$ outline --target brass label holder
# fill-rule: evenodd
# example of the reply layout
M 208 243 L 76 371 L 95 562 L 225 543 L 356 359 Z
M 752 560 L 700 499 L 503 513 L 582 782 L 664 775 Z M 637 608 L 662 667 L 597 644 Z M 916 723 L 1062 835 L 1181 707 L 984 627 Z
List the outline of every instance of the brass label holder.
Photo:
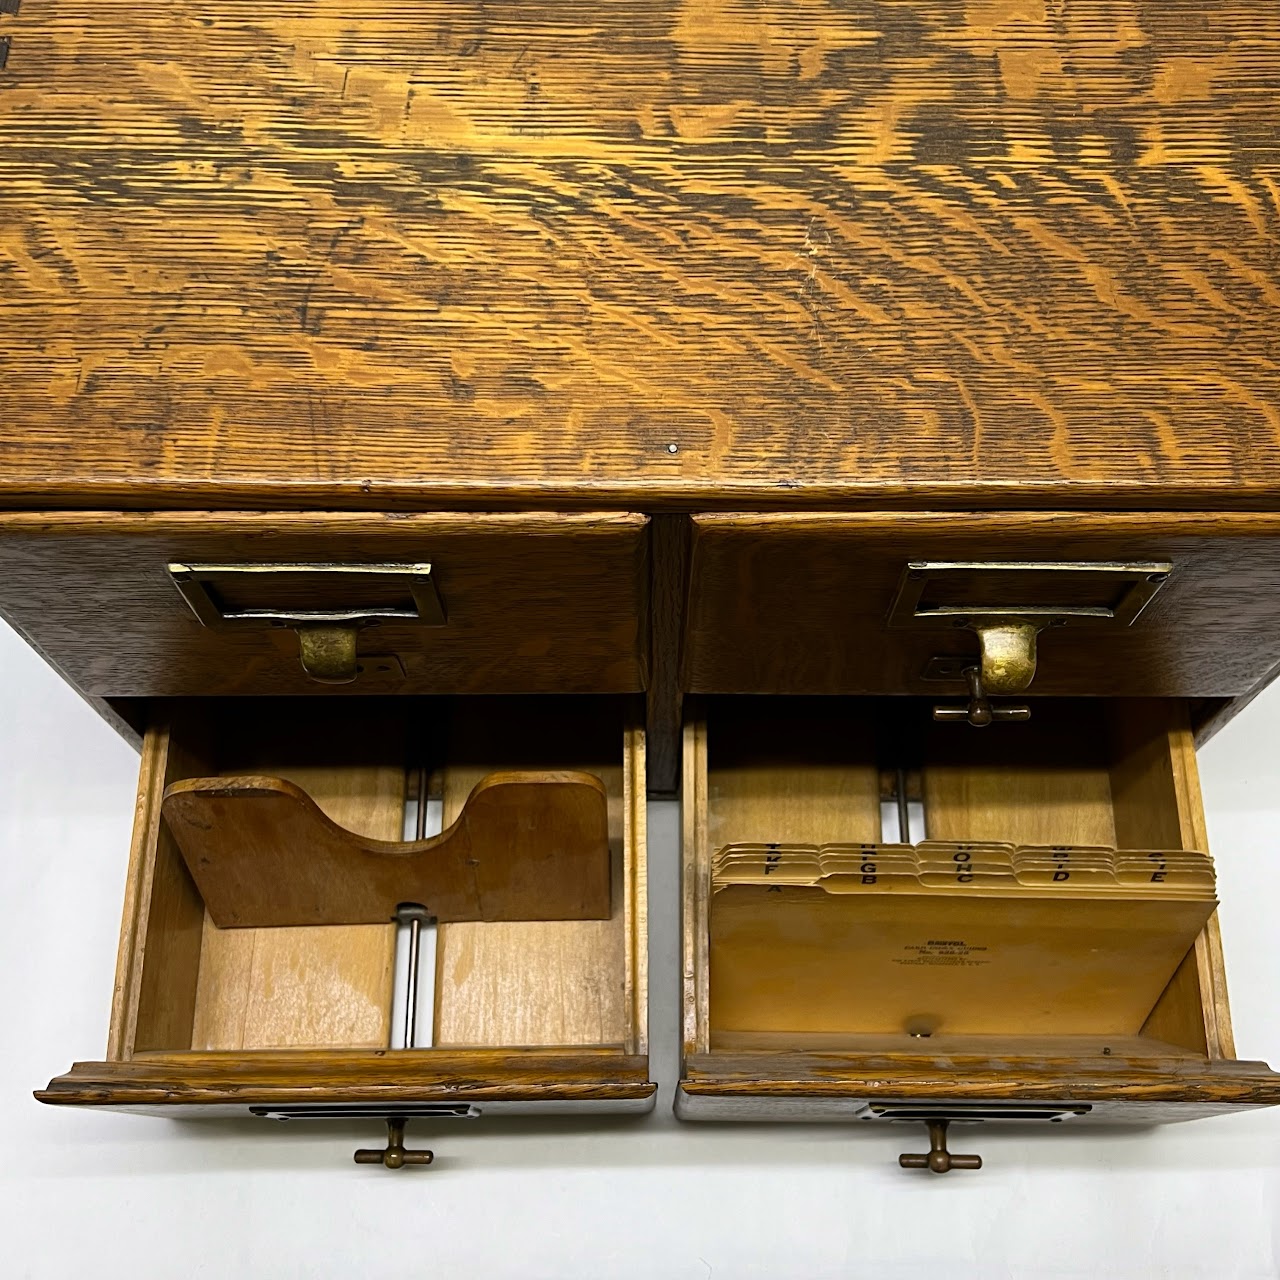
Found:
M 1031 711 L 1024 705 L 995 707 L 990 697 L 1025 692 L 1037 671 L 1038 637 L 1047 628 L 1090 626 L 1127 627 L 1133 624 L 1173 572 L 1169 562 L 1087 562 L 912 561 L 905 568 L 886 624 L 892 628 L 951 627 L 971 630 L 978 636 L 979 658 L 959 668 L 971 694 L 968 707 L 936 707 L 936 720 L 963 720 L 980 727 L 1000 720 L 1029 720 Z M 1062 603 L 1003 603 L 964 598 L 966 588 L 980 592 L 980 579 L 995 575 L 1014 582 L 1024 580 L 1030 597 L 1034 587 L 1063 587 Z M 1070 596 L 1091 582 L 1102 588 L 1103 603 L 1081 603 Z M 931 590 L 944 598 L 929 600 Z
M 166 567 L 172 582 L 197 619 L 206 627 L 289 627 L 297 634 L 303 670 L 319 683 L 342 684 L 353 682 L 358 674 L 357 639 L 360 630 L 387 621 L 428 626 L 445 626 L 445 613 L 429 563 L 352 565 L 336 563 L 201 564 L 172 562 Z M 389 589 L 402 591 L 405 603 L 331 608 L 265 607 L 227 607 L 218 588 L 278 586 L 282 592 L 296 591 L 300 580 L 316 579 L 350 589 L 355 597 L 371 586 L 384 593 Z

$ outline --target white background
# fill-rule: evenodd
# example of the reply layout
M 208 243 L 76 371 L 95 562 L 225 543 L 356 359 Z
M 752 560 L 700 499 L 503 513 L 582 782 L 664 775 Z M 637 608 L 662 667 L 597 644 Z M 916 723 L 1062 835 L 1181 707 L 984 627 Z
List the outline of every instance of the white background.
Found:
M 0 1066 L 0 1275 L 49 1277 L 314 1276 L 571 1277 L 943 1277 L 1114 1276 L 1269 1277 L 1280 1275 L 1280 1109 L 1148 1130 L 983 1132 L 956 1146 L 982 1152 L 985 1170 L 939 1176 L 896 1168 L 898 1151 L 919 1148 L 924 1129 L 678 1125 L 669 1111 L 677 1061 L 677 818 L 675 804 L 650 805 L 652 1071 L 662 1087 L 654 1115 L 622 1124 L 470 1121 L 416 1126 L 418 1142 L 437 1151 L 433 1168 L 396 1173 L 352 1164 L 352 1148 L 379 1140 L 375 1125 L 173 1121 L 39 1106 L 30 1093 L 78 1059 L 100 1059 L 104 1051 L 137 768 L 136 754 L 0 623 L 0 972 L 5 977 Z M 1239 1055 L 1280 1064 L 1280 952 L 1276 940 L 1280 893 L 1280 688 L 1262 697 L 1201 753 Z

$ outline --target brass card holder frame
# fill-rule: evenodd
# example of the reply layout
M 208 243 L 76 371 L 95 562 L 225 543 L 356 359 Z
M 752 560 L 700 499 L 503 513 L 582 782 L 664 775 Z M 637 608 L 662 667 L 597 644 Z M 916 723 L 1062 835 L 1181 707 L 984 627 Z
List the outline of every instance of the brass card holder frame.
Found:
M 1174 570 L 1170 562 L 1086 562 L 912 561 L 905 568 L 886 623 L 890 628 L 952 627 L 973 630 L 979 639 L 979 659 L 960 670 L 970 690 L 969 707 L 940 707 L 934 710 L 936 720 L 964 720 L 979 727 L 1001 720 L 1027 720 L 1031 714 L 1026 706 L 992 707 L 990 696 L 1022 693 L 1030 686 L 1036 671 L 1039 633 L 1047 628 L 1089 626 L 1130 627 L 1143 612 Z M 1111 604 L 1088 605 L 1075 603 L 994 605 L 977 600 L 958 603 L 928 603 L 925 598 L 931 583 L 985 573 L 1022 574 L 1068 582 L 1071 577 L 1114 579 L 1116 588 Z
M 167 565 L 169 577 L 200 623 L 209 628 L 244 627 L 290 627 L 299 638 L 301 664 L 308 676 L 321 683 L 342 684 L 353 682 L 358 674 L 357 641 L 359 630 L 386 621 L 432 626 L 445 626 L 446 616 L 429 563 L 348 565 L 339 563 L 197 564 L 174 562 Z M 413 607 L 358 606 L 336 609 L 282 609 L 260 608 L 226 609 L 218 602 L 215 581 L 281 581 L 303 575 L 350 581 L 354 591 L 371 582 L 403 586 Z

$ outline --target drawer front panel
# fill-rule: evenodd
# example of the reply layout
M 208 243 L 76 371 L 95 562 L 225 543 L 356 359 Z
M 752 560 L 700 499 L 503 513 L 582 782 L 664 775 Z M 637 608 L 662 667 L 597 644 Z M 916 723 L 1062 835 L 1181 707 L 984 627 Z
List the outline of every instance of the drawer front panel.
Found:
M 113 514 L 0 516 L 0 611 L 86 693 L 108 697 L 234 694 L 315 694 L 331 687 L 357 693 L 533 692 L 629 692 L 644 688 L 646 677 L 647 518 L 630 514 L 323 515 L 192 513 L 162 516 Z M 331 640 L 353 639 L 351 682 L 328 684 L 324 662 L 335 662 Z M 309 647 L 312 675 L 302 664 Z
M 1050 695 L 1221 697 L 1243 695 L 1268 676 L 1280 656 L 1280 515 L 920 514 L 869 513 L 848 515 L 709 515 L 696 517 L 683 667 L 683 687 L 694 692 L 910 693 L 943 697 L 964 692 L 962 670 L 980 655 L 975 625 L 1006 615 L 1026 617 L 1035 631 L 1038 668 L 1027 693 Z

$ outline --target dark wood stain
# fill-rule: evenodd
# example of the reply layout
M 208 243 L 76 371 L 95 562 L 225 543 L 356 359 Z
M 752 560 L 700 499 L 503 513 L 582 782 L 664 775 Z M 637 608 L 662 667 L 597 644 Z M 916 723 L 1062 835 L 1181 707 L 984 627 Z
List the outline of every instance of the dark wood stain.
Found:
M 915 694 L 953 702 L 963 686 L 926 680 L 926 667 L 936 655 L 974 660 L 979 646 L 972 632 L 952 626 L 889 628 L 888 616 L 908 561 L 1169 561 L 1174 570 L 1136 622 L 1126 627 L 1065 626 L 1041 632 L 1032 694 L 1087 697 L 1230 697 L 1255 691 L 1275 674 L 1280 602 L 1280 517 L 1263 513 L 911 513 L 775 513 L 711 514 L 696 516 L 681 687 L 692 692 Z M 1062 589 L 1038 580 L 1047 605 Z
M 0 515 L 0 611 L 86 694 L 112 698 L 281 693 L 312 696 L 449 692 L 633 692 L 643 689 L 647 662 L 648 520 L 627 513 L 363 514 L 207 513 Z M 297 637 L 288 629 L 204 627 L 181 599 L 165 568 L 174 561 L 202 563 L 432 563 L 448 622 L 438 627 L 388 622 L 361 632 L 362 657 L 395 656 L 388 666 L 372 661 L 351 685 L 323 686 L 308 678 L 300 665 Z
M 659 515 L 651 519 L 651 649 L 649 681 L 647 687 L 647 727 L 646 740 L 649 794 L 656 796 L 674 796 L 679 789 L 681 748 L 682 704 L 680 673 L 681 624 L 684 619 L 689 570 L 690 522 L 685 516 Z

